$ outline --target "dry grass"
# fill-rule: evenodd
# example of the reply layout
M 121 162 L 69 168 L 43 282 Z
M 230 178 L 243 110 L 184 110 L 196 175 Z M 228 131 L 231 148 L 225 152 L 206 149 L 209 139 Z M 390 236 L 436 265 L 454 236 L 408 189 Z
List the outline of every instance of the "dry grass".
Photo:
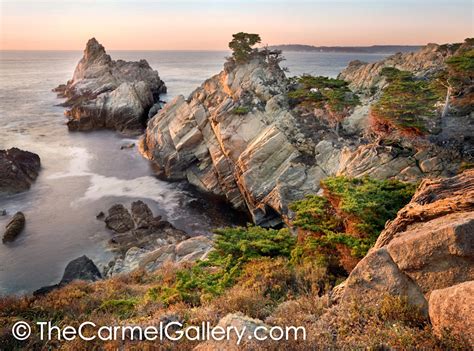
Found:
M 99 325 L 158 325 L 159 321 L 178 320 L 188 325 L 197 325 L 208 320 L 213 326 L 228 313 L 241 312 L 251 317 L 262 319 L 269 325 L 286 326 L 304 326 L 307 331 L 307 340 L 272 343 L 249 344 L 243 349 L 254 350 L 282 350 L 356 349 L 439 350 L 465 349 L 467 346 L 453 336 L 447 335 L 441 340 L 433 336 L 429 323 L 422 314 L 407 305 L 405 300 L 391 297 L 382 298 L 378 306 L 361 306 L 356 303 L 332 307 L 325 292 L 324 279 L 325 271 L 308 263 L 293 268 L 285 258 L 264 258 L 246 263 L 236 284 L 221 296 L 194 307 L 182 302 L 166 305 L 160 301 L 150 299 L 149 292 L 153 287 L 173 281 L 179 266 L 168 265 L 151 274 L 140 271 L 95 283 L 75 282 L 41 297 L 10 297 L 0 298 L 0 346 L 6 350 L 14 349 L 43 350 L 47 349 L 70 350 L 90 349 L 111 350 L 121 349 L 132 350 L 169 350 L 173 349 L 192 350 L 199 342 L 183 341 L 179 343 L 164 342 L 154 346 L 149 343 L 133 341 L 117 342 L 85 342 L 79 339 L 69 342 L 45 342 L 34 336 L 26 342 L 17 342 L 10 333 L 10 328 L 18 320 L 29 321 L 33 326 L 36 321 L 51 321 L 59 326 L 71 325 L 76 327 L 84 321 L 91 321 Z

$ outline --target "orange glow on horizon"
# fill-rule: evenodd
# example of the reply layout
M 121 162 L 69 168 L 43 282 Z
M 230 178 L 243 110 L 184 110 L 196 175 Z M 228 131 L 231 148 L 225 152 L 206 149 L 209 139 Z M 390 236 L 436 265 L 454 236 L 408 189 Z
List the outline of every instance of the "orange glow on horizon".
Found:
M 441 43 L 461 41 L 473 34 L 472 10 L 469 6 L 470 1 L 458 0 L 453 1 L 467 4 L 468 8 L 449 4 L 437 10 L 392 4 L 390 0 L 380 0 L 391 4 L 392 8 L 380 6 L 367 2 L 344 1 L 335 3 L 321 1 L 296 3 L 282 1 L 268 2 L 256 2 L 254 11 L 248 11 L 242 7 L 228 5 L 239 1 L 231 1 L 227 3 L 198 1 L 192 2 L 147 1 L 127 2 L 93 2 L 86 0 L 62 2 L 55 0 L 34 3 L 30 0 L 5 1 L 0 4 L 0 50 L 82 50 L 89 38 L 95 37 L 109 50 L 226 50 L 232 33 L 242 31 L 259 33 L 266 44 L 297 44 L 337 46 L 396 45 L 418 45 L 433 42 Z M 423 16 L 418 15 L 417 10 L 424 10 Z M 272 3 L 272 11 L 268 11 L 268 3 Z

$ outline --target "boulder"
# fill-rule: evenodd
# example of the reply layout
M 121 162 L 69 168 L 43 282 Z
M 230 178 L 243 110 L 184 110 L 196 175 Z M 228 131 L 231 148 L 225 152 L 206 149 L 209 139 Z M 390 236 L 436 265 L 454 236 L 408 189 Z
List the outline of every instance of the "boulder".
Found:
M 474 211 L 462 213 L 453 213 L 429 221 L 420 226 L 416 226 L 395 237 L 386 247 L 386 249 L 400 270 L 404 272 L 420 287 L 424 294 L 428 294 L 432 290 L 445 288 L 474 278 Z
M 37 177 L 41 166 L 40 159 L 38 155 L 30 152 L 21 150 L 17 148 L 12 148 L 7 150 L 0 150 L 0 193 L 16 193 L 28 190 L 33 182 Z
M 179 263 L 186 262 L 194 262 L 198 260 L 204 260 L 212 249 L 212 240 L 205 236 L 198 236 L 187 239 L 179 235 L 179 231 L 175 229 L 177 232 L 171 231 L 165 239 L 156 240 L 153 244 L 140 248 L 136 247 L 132 247 L 126 251 L 125 255 L 121 258 L 116 259 L 112 264 L 107 274 L 112 275 L 130 272 L 138 268 L 144 268 L 146 271 L 151 272 L 157 269 L 167 262 Z
M 438 218 L 451 213 L 463 213 L 472 212 L 474 205 L 474 169 L 470 169 L 454 177 L 446 178 L 425 179 L 421 182 L 409 204 L 399 211 L 396 218 L 387 225 L 380 235 L 374 247 L 379 248 L 388 244 L 395 236 L 399 235 L 414 226 L 419 226 L 423 223 L 432 219 Z
M 117 254 L 116 258 L 110 262 L 106 272 L 107 276 L 130 272 L 140 267 L 152 271 L 159 267 L 166 261 L 179 262 L 189 262 L 205 258 L 212 247 L 212 240 L 205 236 L 198 236 L 191 238 L 184 232 L 176 228 L 170 223 L 158 217 L 154 217 L 153 213 L 147 204 L 140 200 L 132 203 L 131 208 L 131 213 L 122 204 L 116 204 L 109 209 L 109 216 L 105 218 L 106 226 L 114 232 L 109 244 Z
M 466 340 L 473 349 L 474 347 L 474 281 L 468 281 L 450 287 L 438 290 L 434 290 L 431 294 L 429 301 L 429 315 L 434 332 L 440 337 L 446 332 L 455 334 L 459 337 Z
M 106 226 L 110 229 L 117 233 L 123 233 L 129 231 L 134 228 L 134 222 L 128 210 L 121 204 L 117 204 L 113 206 L 108 210 L 108 215 L 105 219 Z
M 75 280 L 81 280 L 90 282 L 94 282 L 103 278 L 99 270 L 92 260 L 91 260 L 85 255 L 80 257 L 75 259 L 68 263 L 66 267 L 61 281 L 57 284 L 52 285 L 43 287 L 33 292 L 33 295 L 37 296 L 46 294 L 56 289 L 64 286 L 70 283 Z
M 197 236 L 188 239 L 176 245 L 176 255 L 181 258 L 187 257 L 192 254 L 197 254 L 195 253 L 202 254 L 209 250 L 212 245 L 212 240 L 205 236 Z
M 381 299 L 384 294 L 400 296 L 406 296 L 411 304 L 417 306 L 426 314 L 428 310 L 428 305 L 421 289 L 411 278 L 402 271 L 399 268 L 385 248 L 370 252 L 354 269 L 345 283 L 343 287 L 342 299 L 345 300 L 357 299 L 360 303 L 373 304 L 377 304 Z
M 424 312 L 428 311 L 428 302 L 435 293 L 435 301 L 440 299 L 437 291 L 443 291 L 468 281 L 474 280 L 474 170 L 468 170 L 455 177 L 426 180 L 421 183 L 410 203 L 400 210 L 394 220 L 387 223 L 374 248 L 361 260 L 350 274 L 343 289 L 342 302 L 355 298 L 374 303 L 384 294 L 406 296 L 410 304 L 421 307 Z
M 18 235 L 22 232 L 25 226 L 25 222 L 26 222 L 24 214 L 21 212 L 17 212 L 10 221 L 7 225 L 2 239 L 3 243 L 10 242 L 14 241 Z
M 137 62 L 128 62 L 121 60 L 114 61 L 105 51 L 104 47 L 93 37 L 88 42 L 84 51 L 84 55 L 77 65 L 72 79 L 65 84 L 58 86 L 55 90 L 59 96 L 67 99 L 63 105 L 69 108 L 66 113 L 69 119 L 68 126 L 70 130 L 82 131 L 105 128 L 112 129 L 128 134 L 136 134 L 142 131 L 147 120 L 149 111 L 159 100 L 159 95 L 166 92 L 166 87 L 156 71 L 151 68 L 146 60 L 141 60 Z
M 60 284 L 66 284 L 75 280 L 92 281 L 90 282 L 96 281 L 102 279 L 101 273 L 92 260 L 91 260 L 86 256 L 84 255 L 80 257 L 69 262 L 65 269 L 63 276 L 61 280 Z
M 138 229 L 148 228 L 153 225 L 153 221 L 154 219 L 153 214 L 149 207 L 145 203 L 141 201 L 137 201 L 132 203 L 131 210 L 131 216 L 134 223 L 135 228 Z

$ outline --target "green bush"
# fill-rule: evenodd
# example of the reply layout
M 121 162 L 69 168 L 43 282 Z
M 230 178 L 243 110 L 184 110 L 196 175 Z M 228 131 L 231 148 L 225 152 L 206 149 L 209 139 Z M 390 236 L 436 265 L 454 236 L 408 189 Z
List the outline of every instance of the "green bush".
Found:
M 436 109 L 435 105 L 441 98 L 438 90 L 434 88 L 431 81 L 416 79 L 411 73 L 399 70 L 392 67 L 384 67 L 381 72 L 381 75 L 386 77 L 388 84 L 382 91 L 382 95 L 376 103 L 372 105 L 371 113 L 380 128 L 381 125 L 387 126 L 389 130 L 394 128 L 410 134 L 422 134 L 427 131 L 423 117 L 433 117 L 436 113 Z
M 251 109 L 245 106 L 238 106 L 240 107 L 236 107 L 230 111 L 232 112 L 230 113 L 237 115 L 245 115 L 249 113 Z
M 414 184 L 401 182 L 397 180 L 379 180 L 367 177 L 363 178 L 348 178 L 342 176 L 338 177 L 330 177 L 324 180 L 322 184 L 329 194 L 329 196 L 337 198 L 340 202 L 338 207 L 344 214 L 355 217 L 357 222 L 356 227 L 359 233 L 375 240 L 388 219 L 393 219 L 401 208 L 409 202 L 414 193 L 416 187 Z
M 136 305 L 138 303 L 137 299 L 132 298 L 130 299 L 119 299 L 105 300 L 101 305 L 99 309 L 105 312 L 112 313 L 117 315 L 122 319 L 130 317 L 133 313 Z
M 343 80 L 319 76 L 304 75 L 296 79 L 297 89 L 289 92 L 287 96 L 297 104 L 310 104 L 320 108 L 327 106 L 335 112 L 340 112 L 347 108 L 354 107 L 360 103 L 358 96 L 352 93 L 348 86 L 347 82 Z M 310 91 L 313 89 L 317 89 L 319 91 Z
M 297 227 L 314 234 L 306 236 L 293 253 L 293 260 L 310 256 L 310 252 L 318 253 L 319 259 L 323 262 L 328 260 L 328 255 L 334 254 L 335 244 L 342 244 L 351 249 L 351 254 L 357 258 L 363 257 L 375 242 L 386 221 L 395 217 L 399 209 L 409 202 L 415 190 L 414 185 L 394 180 L 379 180 L 368 178 L 330 177 L 321 182 L 325 192 L 325 196 L 311 195 L 290 205 L 290 209 L 296 214 L 292 224 Z
M 214 249 L 209 255 L 207 261 L 199 261 L 194 265 L 180 269 L 176 274 L 175 281 L 170 285 L 162 284 L 149 290 L 148 296 L 153 299 L 158 299 L 167 304 L 179 301 L 184 301 L 193 305 L 198 305 L 204 300 L 213 298 L 221 294 L 228 288 L 232 286 L 240 275 L 245 264 L 252 260 L 264 257 L 285 257 L 289 258 L 296 240 L 287 229 L 275 230 L 254 226 L 226 228 L 216 230 Z

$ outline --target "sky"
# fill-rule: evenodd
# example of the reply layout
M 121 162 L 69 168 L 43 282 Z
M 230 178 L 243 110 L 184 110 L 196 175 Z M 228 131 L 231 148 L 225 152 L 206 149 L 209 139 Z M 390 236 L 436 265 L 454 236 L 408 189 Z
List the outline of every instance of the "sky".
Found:
M 60 0 L 0 0 L 0 50 L 82 50 L 88 38 L 95 37 L 109 50 L 221 50 L 226 49 L 233 33 L 242 31 L 261 34 L 263 44 L 298 44 L 340 46 L 360 46 L 380 44 L 414 44 L 458 42 L 465 38 L 474 36 L 474 0 L 272 0 Z

